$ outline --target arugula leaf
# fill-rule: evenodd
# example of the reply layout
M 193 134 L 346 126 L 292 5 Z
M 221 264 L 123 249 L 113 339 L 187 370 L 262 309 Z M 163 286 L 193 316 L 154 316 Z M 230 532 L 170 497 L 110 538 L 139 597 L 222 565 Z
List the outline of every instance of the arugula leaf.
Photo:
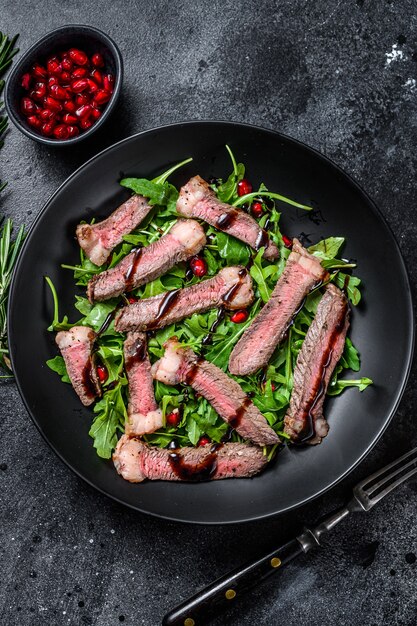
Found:
M 71 382 L 66 369 L 65 362 L 62 356 L 58 355 L 53 358 L 46 361 L 46 365 L 53 371 L 57 373 L 61 378 L 62 382 L 69 383 Z
M 345 238 L 341 237 L 330 237 L 320 241 L 316 244 L 309 247 L 308 251 L 315 256 L 323 260 L 332 260 L 336 258 L 339 251 L 345 240 Z
M 361 295 L 360 291 L 357 287 L 361 284 L 361 280 L 358 277 L 349 275 L 338 271 L 334 278 L 334 283 L 339 287 L 346 290 L 349 299 L 355 307 L 358 305 L 361 299 Z
M 369 378 L 363 377 L 355 380 L 340 380 L 332 381 L 329 386 L 327 393 L 327 395 L 331 396 L 335 396 L 340 394 L 345 388 L 350 387 L 357 387 L 361 393 L 363 391 L 370 385 L 374 382 Z
M 111 458 L 112 451 L 115 447 L 117 442 L 117 430 L 123 432 L 125 423 L 127 416 L 124 399 L 122 395 L 122 387 L 119 383 L 114 389 L 109 390 L 104 393 L 102 399 L 97 402 L 94 407 L 95 418 L 90 429 L 89 434 L 94 440 L 93 444 L 97 451 L 98 456 L 107 459 Z
M 247 245 L 235 238 L 222 232 L 218 232 L 216 236 L 217 246 L 220 257 L 226 260 L 228 265 L 246 265 L 248 262 L 251 255 L 251 249 Z
M 357 350 L 348 336 L 345 341 L 344 351 L 342 357 L 341 362 L 345 368 L 350 369 L 354 371 L 360 371 L 360 361 L 359 354 Z

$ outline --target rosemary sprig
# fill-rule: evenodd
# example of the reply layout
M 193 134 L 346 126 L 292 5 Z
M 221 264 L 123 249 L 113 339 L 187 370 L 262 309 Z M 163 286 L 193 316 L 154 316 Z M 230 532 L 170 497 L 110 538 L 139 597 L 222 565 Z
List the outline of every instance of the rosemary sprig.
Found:
M 0 77 L 3 76 L 10 65 L 14 56 L 19 50 L 15 45 L 19 35 L 14 36 L 12 39 L 0 32 Z M 4 135 L 8 127 L 8 120 L 7 116 L 0 116 L 0 150 L 4 142 Z M 7 183 L 0 180 L 0 192 L 4 189 Z M 0 79 L 0 96 L 3 90 L 5 82 Z M 0 102 L 0 108 L 1 110 L 4 102 Z
M 15 240 L 12 242 L 13 225 L 12 220 L 8 219 L 0 223 L 0 366 L 11 371 L 7 338 L 7 303 L 11 278 L 18 254 L 25 237 L 25 228 L 23 225 L 19 228 Z

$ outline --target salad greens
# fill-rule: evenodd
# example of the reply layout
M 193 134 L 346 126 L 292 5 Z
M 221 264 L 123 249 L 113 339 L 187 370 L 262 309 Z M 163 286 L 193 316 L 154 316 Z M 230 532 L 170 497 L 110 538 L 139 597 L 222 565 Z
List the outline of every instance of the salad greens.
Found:
M 270 191 L 262 183 L 258 191 L 239 198 L 237 191 L 238 182 L 245 176 L 245 165 L 237 163 L 231 149 L 226 146 L 232 161 L 233 171 L 226 180 L 216 179 L 211 186 L 221 200 L 239 206 L 255 198 L 263 203 L 265 213 L 258 222 L 263 227 L 268 219 L 269 234 L 280 250 L 280 258 L 274 263 L 265 261 L 262 250 L 256 252 L 240 241 L 205 224 L 208 243 L 202 253 L 208 268 L 208 276 L 214 276 L 222 267 L 252 262 L 250 273 L 255 287 L 255 299 L 246 321 L 241 324 L 232 323 L 228 314 L 221 320 L 211 338 L 211 344 L 204 346 L 202 342 L 217 316 L 217 310 L 197 314 L 157 331 L 148 338 L 148 351 L 152 362 L 163 356 L 163 343 L 173 335 L 225 371 L 232 348 L 269 297 L 284 267 L 290 251 L 284 244 L 279 225 L 281 216 L 275 201 L 309 210 L 309 208 Z M 310 293 L 295 319 L 286 339 L 276 350 L 266 370 L 250 376 L 234 377 L 265 417 L 274 430 L 284 439 L 283 421 L 290 398 L 295 362 L 307 331 L 314 317 L 321 296 L 320 287 Z M 135 246 L 147 246 L 168 230 L 178 217 L 175 208 L 178 192 L 167 180 L 168 176 L 192 159 L 188 159 L 152 180 L 125 177 L 120 185 L 149 198 L 154 208 L 136 230 L 124 237 L 124 242 L 115 250 L 107 266 L 97 267 L 89 261 L 80 249 L 80 264 L 61 266 L 74 272 L 75 284 L 83 288 L 93 275 L 115 265 Z M 127 382 L 123 367 L 123 335 L 115 331 L 113 321 L 97 342 L 97 358 L 107 368 L 109 376 L 103 387 L 103 396 L 95 405 L 93 422 L 90 433 L 99 456 L 109 458 L 126 420 Z M 184 386 L 172 387 L 155 381 L 155 395 L 164 417 L 174 409 L 180 409 L 181 419 L 177 427 L 166 426 L 159 431 L 144 437 L 149 443 L 164 447 L 174 438 L 184 445 L 196 445 L 203 434 L 218 443 L 226 433 L 227 426 L 207 401 L 197 396 L 192 389 Z M 360 300 L 360 279 L 349 274 L 355 265 L 338 256 L 345 240 L 341 237 L 330 237 L 310 247 L 309 251 L 320 259 L 329 272 L 329 279 L 345 289 L 352 304 L 357 305 Z M 69 323 L 68 318 L 59 319 L 58 297 L 52 282 L 47 278 L 54 301 L 54 316 L 49 330 L 64 330 L 76 324 L 87 325 L 98 331 L 109 313 L 117 306 L 120 298 L 93 304 L 83 295 L 75 295 L 75 307 L 80 316 L 76 323 Z M 355 386 L 362 392 L 372 381 L 367 378 L 343 380 L 339 377 L 344 370 L 358 371 L 360 367 L 359 354 L 350 339 L 346 339 L 345 349 L 329 387 L 328 395 L 338 395 L 347 387 Z M 183 262 L 163 276 L 135 290 L 131 294 L 139 299 L 197 283 L 200 279 L 186 275 L 186 266 Z M 65 382 L 69 382 L 62 356 L 57 356 L 46 363 Z M 239 441 L 240 437 L 233 430 L 232 441 Z M 267 452 L 272 457 L 274 448 Z

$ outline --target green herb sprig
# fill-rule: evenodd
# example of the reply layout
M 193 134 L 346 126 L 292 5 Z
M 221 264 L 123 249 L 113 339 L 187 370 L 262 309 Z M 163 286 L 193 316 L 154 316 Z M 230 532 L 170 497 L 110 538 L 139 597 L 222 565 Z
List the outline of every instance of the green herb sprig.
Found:
M 7 70 L 12 62 L 13 57 L 18 53 L 19 49 L 15 48 L 15 45 L 19 35 L 14 36 L 12 39 L 0 32 L 0 96 L 3 92 L 5 82 L 1 78 Z M 0 148 L 3 146 L 5 133 L 8 127 L 8 117 L 0 115 Z M 0 180 L 0 192 L 6 187 L 7 183 Z M 0 113 L 4 103 L 0 101 Z

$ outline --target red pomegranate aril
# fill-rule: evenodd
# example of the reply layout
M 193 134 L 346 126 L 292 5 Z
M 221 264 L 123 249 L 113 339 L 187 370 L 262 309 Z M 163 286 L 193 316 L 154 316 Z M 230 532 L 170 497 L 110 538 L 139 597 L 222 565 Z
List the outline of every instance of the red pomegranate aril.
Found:
M 70 138 L 79 135 L 79 128 L 76 126 L 71 125 L 67 127 L 68 129 L 68 138 Z
M 211 443 L 211 439 L 207 436 L 201 436 L 199 440 L 197 446 L 200 447 L 204 446 Z
M 73 63 L 71 59 L 67 56 L 64 56 L 62 59 L 61 64 L 64 71 L 69 72 L 71 71 L 73 67 Z
M 253 215 L 253 216 L 258 218 L 262 216 L 263 214 L 263 206 L 261 202 L 257 201 L 254 201 L 251 207 L 251 211 Z
M 64 140 L 68 138 L 68 129 L 67 125 L 63 124 L 59 124 L 54 128 L 53 132 L 54 136 L 58 139 Z
M 31 76 L 29 73 L 25 73 L 22 77 L 21 84 L 24 89 L 29 90 L 30 88 Z
M 77 107 L 76 106 L 75 102 L 72 100 L 66 100 L 63 104 L 63 109 L 68 112 L 70 113 L 74 113 Z
M 139 299 L 134 296 L 130 296 L 129 298 L 128 296 L 128 300 L 130 304 L 133 304 L 137 302 L 138 300 Z
M 90 96 L 84 93 L 82 94 L 78 94 L 75 99 L 75 103 L 77 107 L 79 107 L 88 104 L 90 101 Z
M 104 67 L 104 61 L 103 56 L 99 53 L 95 53 L 91 58 L 91 62 L 94 67 Z
M 292 240 L 285 235 L 282 235 L 282 239 L 284 246 L 290 249 L 290 247 L 291 249 L 293 244 Z
M 78 67 L 72 72 L 71 77 L 73 79 L 77 79 L 84 78 L 88 76 L 88 72 L 87 68 L 83 67 Z
M 47 70 L 50 75 L 53 75 L 58 76 L 62 73 L 63 69 L 61 64 L 58 59 L 55 57 L 50 59 L 49 59 L 47 63 Z
M 233 323 L 239 324 L 245 322 L 248 318 L 248 312 L 245 310 L 239 310 L 241 311 L 236 311 L 230 318 Z
M 55 112 L 59 112 L 62 110 L 62 106 L 60 102 L 51 96 L 47 96 L 44 100 L 45 108 L 48 108 Z
M 80 78 L 72 81 L 70 87 L 72 92 L 77 94 L 82 92 L 86 90 L 88 87 L 88 80 L 84 78 Z
M 111 93 L 107 91 L 103 90 L 100 90 L 95 94 L 93 99 L 95 104 L 98 106 L 100 106 L 108 102 L 111 97 Z
M 70 85 L 71 80 L 71 76 L 69 72 L 67 71 L 63 71 L 60 77 L 60 84 L 66 87 Z
M 47 77 L 47 73 L 46 69 L 38 64 L 35 64 L 32 68 L 32 76 L 43 79 Z
M 38 114 L 39 118 L 43 121 L 52 120 L 56 117 L 56 112 L 46 108 L 40 110 Z
M 202 277 L 206 275 L 208 270 L 206 261 L 200 257 L 195 257 L 190 260 L 190 268 L 195 276 L 200 277 Z
M 106 382 L 109 376 L 108 370 L 107 369 L 105 365 L 101 364 L 98 364 L 96 369 L 99 380 L 102 384 Z
M 42 124 L 41 129 L 42 134 L 46 136 L 50 136 L 52 134 L 54 127 L 55 126 L 53 122 L 49 121 Z
M 67 90 L 61 86 L 59 85 L 54 85 L 50 86 L 49 91 L 52 96 L 58 100 L 62 100 L 66 101 L 68 99 L 69 95 Z
M 83 66 L 87 64 L 88 62 L 88 58 L 86 54 L 82 51 L 74 48 L 69 50 L 69 56 L 74 63 L 78 65 Z
M 85 118 L 81 120 L 80 125 L 81 129 L 86 130 L 90 128 L 93 125 L 94 121 L 88 118 Z
M 76 108 L 75 114 L 78 118 L 85 119 L 86 119 L 90 116 L 92 109 L 91 105 L 87 104 L 83 105 L 77 109 Z
M 87 79 L 88 83 L 88 89 L 89 93 L 94 94 L 100 89 L 93 79 Z
M 26 118 L 29 125 L 36 129 L 39 129 L 41 125 L 42 122 L 41 121 L 36 115 L 32 115 Z
M 106 74 L 103 78 L 103 89 L 108 91 L 111 92 L 113 91 L 114 83 L 114 76 L 111 74 Z
M 54 85 L 58 85 L 59 83 L 59 81 L 57 77 L 56 76 L 52 76 L 48 78 L 48 87 L 50 87 Z
M 70 113 L 65 113 L 62 117 L 63 124 L 64 123 L 68 125 L 74 125 L 78 123 L 78 118 Z
M 36 104 L 35 103 L 31 98 L 27 97 L 23 97 L 21 101 L 21 107 L 22 113 L 26 116 L 31 116 L 35 114 L 37 110 Z
M 94 69 L 91 73 L 90 75 L 97 85 L 102 85 L 103 81 L 103 77 L 102 74 L 98 69 Z
M 246 179 L 242 179 L 242 180 L 238 182 L 237 188 L 237 192 L 239 197 L 243 196 L 252 192 L 252 186 L 250 182 Z
M 166 415 L 166 424 L 171 427 L 177 427 L 181 419 L 181 415 L 179 410 L 176 408 L 170 413 Z
M 92 107 L 91 116 L 94 120 L 97 120 L 101 115 L 102 114 L 100 110 L 94 107 Z

